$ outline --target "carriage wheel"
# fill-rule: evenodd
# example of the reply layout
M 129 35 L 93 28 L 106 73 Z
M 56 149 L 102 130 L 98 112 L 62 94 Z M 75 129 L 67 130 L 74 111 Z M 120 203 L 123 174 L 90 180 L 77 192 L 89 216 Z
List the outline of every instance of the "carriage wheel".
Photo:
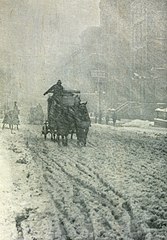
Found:
M 46 140 L 48 131 L 47 127 L 44 125 L 42 128 L 42 133 L 44 136 L 45 141 Z

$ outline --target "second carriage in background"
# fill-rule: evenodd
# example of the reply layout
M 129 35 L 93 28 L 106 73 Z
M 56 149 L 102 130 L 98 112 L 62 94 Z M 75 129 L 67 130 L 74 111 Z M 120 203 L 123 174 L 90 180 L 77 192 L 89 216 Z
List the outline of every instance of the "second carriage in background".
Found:
M 28 122 L 29 124 L 42 125 L 44 121 L 44 113 L 41 105 L 39 103 L 37 106 L 31 107 L 28 115 Z

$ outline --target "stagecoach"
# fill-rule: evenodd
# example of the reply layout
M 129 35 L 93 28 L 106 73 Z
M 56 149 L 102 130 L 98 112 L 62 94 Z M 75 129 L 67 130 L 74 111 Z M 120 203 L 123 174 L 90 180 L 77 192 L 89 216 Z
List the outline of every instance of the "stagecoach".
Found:
M 42 134 L 44 135 L 44 139 L 46 139 L 48 134 L 52 135 L 51 136 L 51 140 L 57 141 L 59 145 L 60 143 L 60 138 L 61 136 L 62 143 L 63 145 L 67 145 L 67 137 L 70 133 L 71 135 L 71 140 L 74 133 L 76 133 L 77 139 L 77 143 L 82 145 L 86 145 L 86 139 L 90 124 L 90 120 L 88 112 L 86 106 L 87 103 L 81 103 L 80 98 L 78 95 L 81 91 L 73 90 L 63 90 L 63 92 L 62 96 L 58 98 L 58 101 L 53 95 L 48 97 L 47 114 L 48 116 L 42 128 Z
M 18 131 L 19 128 L 19 126 L 18 128 L 20 122 L 19 120 L 18 111 L 14 109 L 15 110 L 10 110 L 5 113 L 4 116 L 2 124 L 3 123 L 2 129 L 4 129 L 6 124 L 10 125 L 9 126 L 9 129 L 13 130 L 15 124 Z

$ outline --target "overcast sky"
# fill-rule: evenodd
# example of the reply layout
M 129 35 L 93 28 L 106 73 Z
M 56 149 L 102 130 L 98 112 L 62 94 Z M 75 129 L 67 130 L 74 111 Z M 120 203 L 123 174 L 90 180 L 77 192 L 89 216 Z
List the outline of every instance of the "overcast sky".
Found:
M 0 67 L 1 72 L 8 72 L 8 76 L 15 80 L 19 84 L 20 88 L 28 87 L 30 91 L 34 91 L 34 86 L 32 86 L 32 82 L 35 84 L 45 78 L 54 78 L 53 74 L 55 71 L 55 67 L 63 55 L 67 54 L 70 48 L 75 47 L 75 43 L 78 43 L 80 33 L 86 28 L 93 25 L 99 25 L 99 10 L 98 6 L 99 0 L 0 0 L 0 52 L 1 56 L 0 61 L 1 66 Z

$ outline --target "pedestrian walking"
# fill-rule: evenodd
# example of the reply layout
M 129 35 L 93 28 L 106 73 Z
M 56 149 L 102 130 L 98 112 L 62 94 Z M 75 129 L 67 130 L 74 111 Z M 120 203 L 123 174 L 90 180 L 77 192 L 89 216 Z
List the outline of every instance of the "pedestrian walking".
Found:
M 115 109 L 112 109 L 112 115 L 113 125 L 115 128 L 117 119 L 117 114 Z
M 109 117 L 108 113 L 107 113 L 105 118 L 106 124 L 107 126 L 109 123 Z

